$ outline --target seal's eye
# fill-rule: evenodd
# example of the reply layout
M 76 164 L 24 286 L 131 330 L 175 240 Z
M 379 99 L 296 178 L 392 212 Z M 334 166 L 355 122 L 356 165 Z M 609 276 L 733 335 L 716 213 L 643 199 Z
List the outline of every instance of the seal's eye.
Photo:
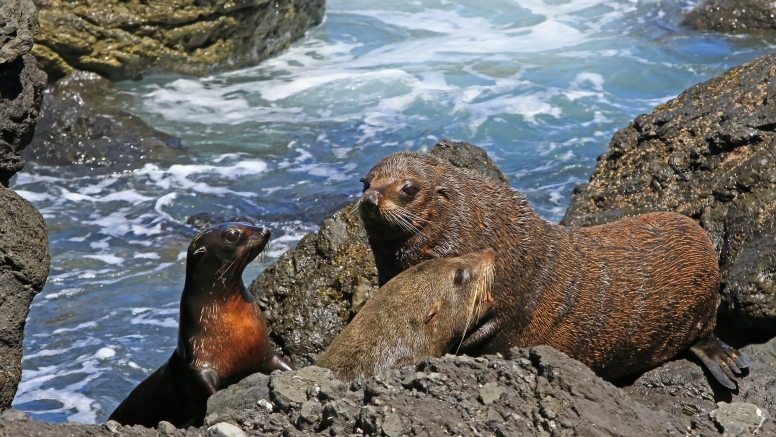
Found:
M 363 191 L 365 191 L 370 188 L 370 184 L 369 180 L 367 180 L 365 176 L 358 180 L 363 183 Z
M 454 284 L 458 286 L 462 285 L 464 281 L 464 274 L 463 270 L 459 269 L 456 272 L 454 280 Z
M 237 242 L 241 234 L 240 230 L 235 229 L 231 229 L 227 234 L 225 238 L 227 242 L 232 243 L 233 243 Z
M 415 197 L 415 196 L 418 192 L 418 188 L 410 185 L 411 186 L 407 186 L 402 189 L 402 192 L 409 197 Z

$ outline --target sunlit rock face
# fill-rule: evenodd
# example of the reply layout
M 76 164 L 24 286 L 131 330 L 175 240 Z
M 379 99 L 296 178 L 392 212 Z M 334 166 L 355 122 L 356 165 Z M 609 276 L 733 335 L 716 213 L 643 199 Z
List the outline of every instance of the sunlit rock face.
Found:
M 322 22 L 325 0 L 246 0 L 242 1 L 222 0 L 197 1 L 185 0 L 122 1 L 118 0 L 40 0 L 39 5 L 41 32 L 35 39 L 34 53 L 53 82 L 74 69 L 96 72 L 112 80 L 131 78 L 148 69 L 160 69 L 195 75 L 204 75 L 216 70 L 230 70 L 254 64 L 288 47 L 291 42 L 301 37 L 308 28 Z

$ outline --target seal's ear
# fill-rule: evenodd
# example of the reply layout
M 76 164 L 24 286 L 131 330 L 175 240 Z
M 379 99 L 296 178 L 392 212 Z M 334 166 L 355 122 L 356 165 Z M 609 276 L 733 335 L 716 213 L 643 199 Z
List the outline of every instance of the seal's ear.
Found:
M 437 193 L 449 200 L 450 196 L 449 198 L 450 189 L 446 187 L 442 186 L 437 186 L 435 189 Z
M 424 324 L 428 324 L 429 323 L 434 319 L 441 308 L 441 302 L 437 301 L 436 300 L 429 308 L 425 316 L 424 320 Z
M 202 257 L 202 255 L 206 252 L 206 248 L 204 246 L 200 246 L 192 252 L 190 256 L 187 259 L 187 269 L 194 268 L 198 263 Z

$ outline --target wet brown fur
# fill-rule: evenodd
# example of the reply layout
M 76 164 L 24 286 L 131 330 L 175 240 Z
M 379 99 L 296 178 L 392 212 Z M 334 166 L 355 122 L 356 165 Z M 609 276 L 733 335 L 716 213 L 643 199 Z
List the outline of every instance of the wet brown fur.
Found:
M 494 263 L 494 252 L 488 249 L 461 257 L 428 261 L 415 266 L 396 276 L 377 291 L 320 357 L 316 365 L 331 369 L 339 379 L 350 381 L 358 377 L 367 377 L 389 368 L 413 364 L 419 359 L 426 356 L 440 357 L 448 352 L 454 353 L 468 330 L 475 327 L 481 319 L 489 314 L 490 288 Z M 464 279 L 460 285 L 455 285 L 455 276 L 459 269 Z
M 273 351 L 269 343 L 266 321 L 242 281 L 243 270 L 265 247 L 270 235 L 268 230 L 241 223 L 223 223 L 203 231 L 193 239 L 188 249 L 186 281 L 181 299 L 178 338 L 178 345 L 169 360 L 136 387 L 111 415 L 110 419 L 126 425 L 141 425 L 154 428 L 163 419 L 178 427 L 199 426 L 203 423 L 208 396 L 255 372 L 269 373 L 273 370 L 287 370 L 292 367 Z M 228 232 L 239 232 L 238 240 L 232 243 L 226 240 Z
M 427 259 L 458 256 L 490 246 L 496 250 L 495 278 L 492 291 L 494 316 L 467 338 L 462 351 L 472 355 L 500 352 L 506 354 L 511 346 L 550 345 L 585 363 L 599 375 L 610 380 L 653 367 L 677 355 L 701 339 L 712 339 L 718 300 L 718 259 L 707 233 L 689 218 L 675 213 L 652 213 L 590 228 L 571 228 L 547 223 L 534 212 L 523 194 L 469 171 L 460 169 L 432 155 L 403 152 L 388 156 L 375 165 L 366 176 L 360 209 L 375 257 L 380 283 L 385 283 L 400 272 Z M 413 198 L 401 190 L 412 185 L 418 189 Z

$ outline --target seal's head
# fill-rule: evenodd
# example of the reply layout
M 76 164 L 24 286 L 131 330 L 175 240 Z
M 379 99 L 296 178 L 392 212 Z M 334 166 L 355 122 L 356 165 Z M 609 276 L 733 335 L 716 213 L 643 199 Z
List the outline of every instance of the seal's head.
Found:
M 450 190 L 443 182 L 444 166 L 440 159 L 430 155 L 410 152 L 400 152 L 388 156 L 380 161 L 360 180 L 363 184 L 363 192 L 359 200 L 359 210 L 371 240 L 389 240 L 409 237 L 440 218 L 444 213 Z
M 270 239 L 270 229 L 255 226 L 240 222 L 227 222 L 213 226 L 202 231 L 194 238 L 189 246 L 187 256 L 187 279 L 194 279 L 194 276 L 207 277 L 211 276 L 225 283 L 240 278 L 246 266 L 260 254 Z
M 425 356 L 439 357 L 446 353 L 456 353 L 462 342 L 491 316 L 491 309 L 494 304 L 490 291 L 493 278 L 495 255 L 493 249 L 485 249 L 465 256 L 426 261 L 403 272 L 378 290 L 322 355 L 316 365 L 331 369 L 340 379 L 347 380 L 368 376 L 392 367 L 411 364 Z

